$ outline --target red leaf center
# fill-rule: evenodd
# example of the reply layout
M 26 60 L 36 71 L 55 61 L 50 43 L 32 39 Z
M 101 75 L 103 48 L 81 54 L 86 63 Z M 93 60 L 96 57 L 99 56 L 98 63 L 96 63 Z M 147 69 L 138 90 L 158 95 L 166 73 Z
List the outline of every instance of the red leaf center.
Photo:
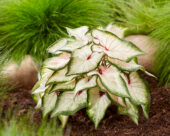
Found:
M 87 60 L 91 59 L 91 55 L 90 54 L 87 58 Z
M 128 79 L 128 84 L 131 84 L 131 82 L 129 78 Z
M 104 96 L 106 94 L 103 92 L 99 92 L 100 97 Z
M 129 74 L 122 73 L 124 74 L 124 75 L 127 79 L 128 84 L 130 85 L 131 84 L 131 80 L 130 79 Z
M 98 40 L 98 38 L 96 37 L 93 38 L 96 40 Z
M 108 51 L 109 51 L 109 49 L 105 47 L 105 50 Z
M 57 95 L 60 93 L 59 90 L 56 90 L 55 93 Z
M 102 76 L 103 72 L 101 69 L 100 70 L 99 68 L 99 72 Z
M 79 91 L 78 94 L 79 95 L 84 91 Z

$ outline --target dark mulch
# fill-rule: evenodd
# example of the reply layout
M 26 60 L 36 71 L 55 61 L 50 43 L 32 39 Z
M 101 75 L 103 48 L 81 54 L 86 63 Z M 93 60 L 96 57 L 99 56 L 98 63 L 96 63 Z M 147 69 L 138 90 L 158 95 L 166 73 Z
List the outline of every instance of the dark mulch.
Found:
M 151 90 L 151 104 L 149 116 L 151 117 L 147 120 L 143 117 L 142 113 L 142 111 L 140 117 L 139 124 L 138 126 L 133 123 L 127 116 L 118 115 L 116 111 L 117 111 L 116 107 L 112 106 L 107 110 L 106 115 L 102 122 L 100 124 L 98 129 L 96 130 L 95 131 L 94 126 L 87 116 L 86 113 L 85 109 L 80 111 L 71 117 L 70 117 L 68 125 L 66 129 L 66 133 L 68 132 L 67 131 L 71 130 L 71 136 L 170 136 L 170 89 L 161 86 L 157 86 L 157 81 L 150 77 L 146 76 L 144 77 L 148 80 Z M 3 106 L 3 111 L 6 111 L 9 107 L 16 110 L 18 115 L 25 114 L 23 113 L 31 112 L 31 114 L 33 118 L 36 122 L 40 122 L 41 118 L 41 113 L 40 111 L 36 111 L 32 108 L 36 105 L 31 96 L 31 95 L 30 91 L 22 89 L 18 89 L 13 91 L 12 91 L 2 99 L 0 101 L 2 108 Z
M 157 85 L 157 81 L 154 79 L 146 76 L 144 77 L 148 80 L 151 90 L 151 104 L 149 116 L 150 117 L 147 121 L 143 116 L 141 111 L 140 113 L 141 113 L 140 117 L 139 124 L 138 126 L 131 121 L 127 116 L 124 116 L 116 114 L 116 107 L 112 106 L 107 110 L 106 115 L 104 119 L 99 126 L 98 130 L 95 130 L 93 125 L 91 121 L 88 118 L 85 112 L 85 110 L 83 110 L 77 113 L 73 116 L 71 117 L 70 122 L 72 126 L 72 131 L 71 135 L 74 136 L 87 136 L 91 135 L 96 136 L 170 136 L 170 89 L 167 89 L 163 87 L 158 87 Z

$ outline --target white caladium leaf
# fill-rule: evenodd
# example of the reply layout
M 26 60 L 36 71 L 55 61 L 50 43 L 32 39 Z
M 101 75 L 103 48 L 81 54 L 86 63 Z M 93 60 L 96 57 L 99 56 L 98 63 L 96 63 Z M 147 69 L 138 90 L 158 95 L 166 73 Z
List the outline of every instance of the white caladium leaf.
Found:
M 111 23 L 111 24 L 108 25 L 105 30 L 110 32 L 114 34 L 120 38 L 124 38 L 124 34 L 127 29 L 128 28 L 125 28 L 115 25 Z
M 83 26 L 78 28 L 73 29 L 69 28 L 66 28 L 67 31 L 70 36 L 74 36 L 77 40 L 84 42 L 86 45 L 88 42 L 88 37 L 87 39 L 86 34 L 88 31 L 88 27 L 87 26 Z
M 42 68 L 40 74 L 41 78 L 48 77 L 50 77 L 54 72 L 54 71 L 47 68 Z
M 138 70 L 142 68 L 143 68 L 143 66 L 136 64 L 132 59 L 130 62 L 126 62 L 116 59 L 115 59 L 108 57 L 108 61 L 112 64 L 114 65 L 121 70 L 126 71 L 133 72 Z
M 110 24 L 105 27 L 107 28 L 100 27 L 102 26 L 97 27 L 98 30 L 107 31 L 112 33 L 118 37 L 122 39 L 123 37 L 124 39 L 124 34 L 127 29 L 128 28 L 124 28 L 116 25 L 112 23 L 110 23 Z M 98 42 L 99 44 L 99 41 Z
M 125 105 L 124 101 L 122 97 L 118 97 L 118 96 L 112 94 L 108 91 L 107 90 L 103 85 L 100 80 L 99 77 L 97 80 L 97 84 L 101 91 L 106 92 L 111 100 L 112 100 L 113 103 L 119 106 L 125 106 Z
M 78 40 L 65 38 L 63 39 L 58 41 L 58 42 L 51 46 L 50 47 L 48 50 L 48 52 L 52 53 L 57 55 L 58 54 L 62 53 L 62 51 L 71 52 L 78 48 L 83 47 L 81 46 L 87 45 L 81 41 L 76 41 Z M 89 35 L 88 36 L 89 38 Z
M 119 70 L 116 67 L 112 66 L 108 67 L 104 66 L 100 66 L 98 71 L 94 71 L 87 74 L 90 75 L 95 75 L 95 74 L 99 75 L 100 80 L 106 89 L 111 93 L 121 97 L 129 97 L 129 95 L 128 90 L 124 81 Z
M 146 72 L 144 73 L 151 77 L 155 77 L 153 78 L 158 79 L 156 76 L 149 72 L 145 70 L 144 72 Z
M 86 45 L 87 44 L 82 43 L 84 42 L 78 41 L 68 41 L 66 45 L 60 48 L 57 49 L 60 51 L 62 51 L 71 52 Z
M 54 72 L 54 71 L 51 70 L 46 68 L 43 68 L 41 72 L 41 78 L 35 85 L 32 90 L 32 94 L 35 94 L 45 92 L 45 90 L 49 87 L 45 85 L 47 84 L 46 83 L 50 77 L 51 77 Z
M 68 75 L 80 74 L 88 72 L 91 70 L 92 70 L 96 69 L 102 58 L 103 57 L 103 53 L 93 52 L 91 50 L 91 46 L 93 45 L 88 45 L 74 51 L 72 55 L 72 59 L 69 64 L 67 76 Z
M 52 84 L 53 83 L 57 84 L 58 83 L 62 83 L 70 81 L 77 77 L 79 75 L 75 75 L 67 76 L 66 74 L 68 70 L 68 69 L 66 66 L 65 68 L 55 72 L 50 78 L 47 82 L 47 84 Z
M 124 78 L 124 79 L 128 88 L 130 96 L 131 96 L 131 101 L 135 103 L 136 104 L 148 104 L 149 102 L 149 97 L 150 99 L 149 93 L 149 89 L 144 80 L 144 78 L 143 80 L 137 72 L 131 72 L 128 76 L 124 75 L 121 76 Z
M 78 81 L 74 90 L 75 94 L 75 95 L 80 91 L 91 88 L 96 86 L 96 76 L 92 76 L 94 77 L 87 77 L 83 78 Z
M 105 111 L 106 111 L 108 107 L 111 103 L 110 99 L 107 97 L 106 93 L 100 91 L 99 88 L 95 87 L 97 88 L 93 88 L 89 89 L 88 94 L 88 106 L 87 111 L 88 115 L 93 122 L 94 122 L 96 130 L 100 122 L 104 116 L 105 115 Z
M 63 51 L 57 51 L 53 54 L 58 55 L 59 55 L 63 53 Z
M 43 117 L 44 117 L 49 113 L 55 108 L 55 105 L 57 101 L 57 93 L 56 92 L 50 93 L 49 94 L 50 89 L 50 87 L 45 94 L 43 98 Z
M 146 105 L 141 105 L 142 109 L 143 109 L 143 113 L 146 119 L 150 118 L 149 117 L 149 104 L 144 104 Z
M 72 80 L 67 82 L 61 83 L 59 83 L 55 85 L 54 86 L 50 92 L 50 93 L 56 91 L 56 90 L 65 91 L 71 91 L 75 88 L 76 84 L 76 80 L 74 79 Z
M 149 72 L 144 68 L 144 67 L 140 69 L 144 72 L 145 72 L 145 74 L 156 79 L 157 79 L 157 77 L 151 73 Z
M 49 53 L 56 54 L 56 50 L 57 52 L 58 50 L 59 49 L 66 45 L 68 40 L 70 40 L 68 38 L 65 38 L 61 39 L 52 44 L 47 50 Z
M 63 92 L 59 98 L 58 102 L 56 107 L 52 113 L 51 117 L 54 117 L 58 115 L 71 115 L 78 111 L 79 110 L 86 107 L 87 103 L 87 91 L 83 91 L 79 92 L 79 93 L 75 98 L 74 91 L 66 91 L 68 92 Z
M 85 35 L 86 37 L 86 39 L 88 42 L 89 43 L 93 41 L 93 38 L 90 32 Z
M 71 56 L 71 54 L 67 53 L 61 53 L 61 54 L 55 57 L 50 58 L 46 60 L 45 61 L 43 65 L 43 67 L 48 68 L 54 70 L 58 70 L 66 66 L 70 60 Z
M 36 94 L 45 92 L 45 90 L 50 86 L 45 86 L 45 84 L 40 84 L 40 86 L 33 92 L 32 93 L 32 94 Z
M 125 100 L 126 106 L 119 106 L 118 108 L 118 112 L 123 115 L 128 115 L 137 125 L 138 123 L 138 118 L 139 114 L 138 107 L 131 102 L 128 98 L 125 98 Z
M 95 29 L 95 30 L 92 31 L 92 34 L 96 42 L 98 39 L 97 45 L 99 41 L 99 44 L 101 45 L 96 46 L 98 45 L 93 46 L 92 49 L 94 51 L 103 52 L 109 56 L 109 57 L 117 59 L 124 61 L 129 61 L 133 58 L 137 56 L 143 55 L 146 54 L 142 51 L 136 46 L 132 43 L 128 41 L 122 40 L 115 35 L 109 32 L 104 31 Z
M 60 120 L 62 128 L 66 128 L 65 127 L 68 121 L 69 117 L 70 116 L 59 115 L 58 118 Z
M 109 96 L 109 97 L 112 101 L 113 103 L 119 106 L 126 106 L 126 105 L 123 98 L 112 94 L 109 92 L 107 92 Z
M 40 109 L 42 105 L 42 99 L 40 98 L 37 102 L 37 106 L 36 104 L 35 109 Z
M 35 107 L 35 109 L 40 109 L 42 106 L 42 99 L 44 95 L 44 93 L 40 93 L 38 94 L 34 94 L 33 96 L 34 100 L 38 103 L 37 104 Z
M 106 88 L 104 87 L 99 78 L 97 78 L 97 84 L 100 89 L 100 91 L 107 92 L 108 92 Z

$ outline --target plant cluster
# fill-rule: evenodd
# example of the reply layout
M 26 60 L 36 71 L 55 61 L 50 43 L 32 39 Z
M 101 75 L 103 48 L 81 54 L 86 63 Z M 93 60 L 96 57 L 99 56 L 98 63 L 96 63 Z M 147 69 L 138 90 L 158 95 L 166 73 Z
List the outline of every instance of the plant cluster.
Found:
M 37 102 L 36 108 L 42 107 L 44 117 L 51 112 L 51 117 L 57 117 L 65 124 L 69 116 L 75 113 L 82 108 L 86 108 L 88 116 L 94 123 L 96 129 L 104 116 L 107 109 L 111 104 L 117 105 L 119 113 L 127 115 L 138 125 L 138 106 L 142 107 L 145 117 L 148 118 L 149 102 L 150 98 L 148 86 L 143 78 L 139 75 L 138 70 L 144 70 L 143 66 L 139 65 L 137 62 L 137 56 L 144 55 L 145 53 L 132 43 L 122 39 L 125 29 L 110 24 L 105 28 L 98 27 L 100 28 L 90 30 L 86 25 L 75 29 L 66 28 L 70 38 L 63 38 L 57 41 L 47 49 L 52 56 L 44 61 L 40 74 L 40 79 L 34 87 L 32 92 Z

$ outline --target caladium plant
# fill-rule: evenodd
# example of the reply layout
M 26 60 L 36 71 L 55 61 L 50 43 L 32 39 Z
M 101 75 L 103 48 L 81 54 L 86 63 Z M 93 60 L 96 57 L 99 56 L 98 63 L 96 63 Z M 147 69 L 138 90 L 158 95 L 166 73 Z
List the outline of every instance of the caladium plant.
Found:
M 57 41 L 47 49 L 50 54 L 52 54 L 52 57 L 45 60 L 41 70 L 41 77 L 33 89 L 34 98 L 37 100 L 37 108 L 42 107 L 43 115 L 44 117 L 51 113 L 51 117 L 59 117 L 64 127 L 69 116 L 86 107 L 88 116 L 94 123 L 96 129 L 104 116 L 107 109 L 112 103 L 118 106 L 118 112 L 129 116 L 138 125 L 138 118 L 139 114 L 138 107 L 141 106 L 145 117 L 148 118 L 148 113 L 150 96 L 148 87 L 144 79 L 139 75 L 138 70 L 145 70 L 141 65 L 137 64 L 137 56 L 144 55 L 145 53 L 132 43 L 127 41 L 123 40 L 123 29 L 110 24 L 108 27 L 95 29 L 90 30 L 86 25 L 75 29 L 66 28 L 70 37 L 61 39 Z M 121 30 L 120 33 L 113 30 Z

